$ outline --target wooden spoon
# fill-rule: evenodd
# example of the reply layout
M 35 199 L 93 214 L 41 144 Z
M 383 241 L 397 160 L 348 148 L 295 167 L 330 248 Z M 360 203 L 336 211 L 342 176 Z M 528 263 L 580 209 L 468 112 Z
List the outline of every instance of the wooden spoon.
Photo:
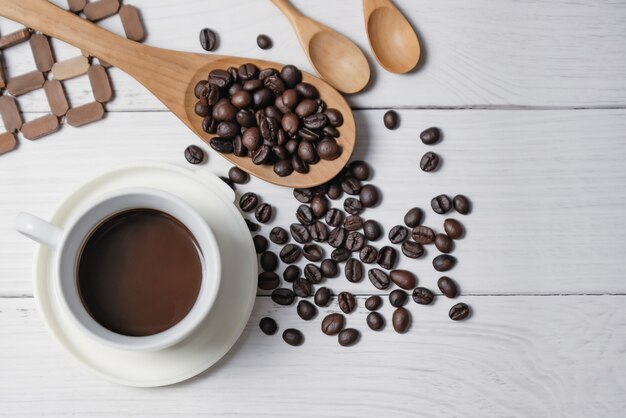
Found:
M 391 0 L 363 0 L 363 4 L 366 28 L 371 48 L 377 60 L 383 68 L 393 73 L 406 73 L 415 67 L 419 60 L 421 52 L 420 45 L 416 33 L 405 17 L 393 4 Z
M 70 44 L 93 56 L 101 58 L 131 75 L 159 99 L 183 122 L 207 144 L 212 136 L 201 129 L 202 119 L 194 113 L 194 107 L 197 100 L 194 94 L 194 88 L 198 81 L 206 78 L 212 69 L 224 69 L 250 62 L 261 68 L 282 68 L 281 64 L 267 61 L 233 57 L 182 52 L 151 47 L 122 38 L 50 3 L 46 0 L 0 0 L 0 15 Z M 343 114 L 344 124 L 339 128 L 340 136 L 338 142 L 342 149 L 341 156 L 333 161 L 322 161 L 311 166 L 308 174 L 294 173 L 286 177 L 276 175 L 271 166 L 257 166 L 247 157 L 237 157 L 232 154 L 221 154 L 224 158 L 253 175 L 275 184 L 296 188 L 317 186 L 333 178 L 347 164 L 355 145 L 355 121 L 349 105 L 341 95 L 327 83 L 307 73 L 303 73 L 303 80 L 316 86 L 329 108 L 336 108 Z
M 355 93 L 361 91 L 368 84 L 370 77 L 370 69 L 367 59 L 359 47 L 346 37 L 326 26 L 305 16 L 298 11 L 286 0 L 271 0 L 282 12 L 289 19 L 310 62 L 320 76 L 337 89 L 345 93 Z

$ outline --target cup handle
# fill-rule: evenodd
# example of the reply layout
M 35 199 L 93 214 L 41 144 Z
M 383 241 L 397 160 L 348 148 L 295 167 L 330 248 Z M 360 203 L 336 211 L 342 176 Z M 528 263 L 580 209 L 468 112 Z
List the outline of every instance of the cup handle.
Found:
M 41 244 L 54 248 L 57 246 L 60 241 L 63 231 L 61 228 L 29 213 L 22 212 L 17 217 L 15 221 L 15 229 L 23 235 Z

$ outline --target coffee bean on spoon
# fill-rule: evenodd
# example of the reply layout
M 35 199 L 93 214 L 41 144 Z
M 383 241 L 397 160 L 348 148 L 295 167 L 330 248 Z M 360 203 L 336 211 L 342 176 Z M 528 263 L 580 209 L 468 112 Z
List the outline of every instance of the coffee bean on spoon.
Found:
M 450 255 L 446 254 L 442 254 L 434 258 L 432 264 L 436 271 L 442 272 L 447 271 L 453 268 L 456 263 L 456 258 Z
M 451 308 L 449 312 L 449 317 L 453 320 L 462 320 L 467 318 L 470 314 L 470 309 L 468 305 L 464 303 L 458 303 Z
M 310 297 L 313 293 L 313 287 L 311 282 L 305 278 L 299 278 L 294 281 L 292 285 L 293 289 L 293 293 L 297 296 L 302 298 L 306 298 Z
M 399 125 L 399 116 L 396 111 L 390 110 L 384 114 L 383 119 L 384 124 L 386 128 L 392 130 L 396 129 Z
M 410 326 L 411 320 L 411 314 L 407 309 L 403 307 L 399 307 L 393 312 L 392 317 L 392 323 L 394 330 L 398 333 L 402 334 L 407 332 Z
M 258 287 L 263 290 L 272 290 L 277 288 L 280 284 L 280 280 L 278 276 L 275 272 L 271 271 L 266 271 L 258 274 Z
M 279 256 L 284 263 L 291 264 L 295 262 L 300 258 L 301 254 L 301 248 L 294 244 L 286 244 L 281 250 Z
M 301 82 L 302 78 L 302 74 L 300 70 L 296 67 L 292 65 L 285 65 L 280 72 L 281 77 L 289 88 L 295 88 Z
M 257 207 L 255 211 L 255 217 L 258 222 L 262 223 L 266 223 L 271 219 L 272 215 L 272 208 L 269 204 L 265 203 L 263 203 Z
M 272 40 L 266 35 L 262 34 L 257 36 L 257 43 L 258 47 L 264 50 L 269 49 L 272 47 Z
M 199 37 L 202 48 L 207 51 L 214 51 L 217 47 L 218 42 L 216 33 L 212 30 L 208 28 L 205 28 L 200 31 Z
M 345 319 L 343 315 L 338 313 L 333 313 L 326 316 L 322 321 L 321 325 L 321 329 L 323 333 L 330 336 L 337 335 L 343 328 L 345 323 Z
M 377 295 L 373 295 L 373 296 L 368 297 L 365 302 L 365 308 L 371 311 L 375 311 L 379 309 L 382 304 L 382 299 L 381 297 Z
M 361 281 L 363 274 L 363 267 L 361 263 L 357 260 L 353 258 L 348 259 L 344 268 L 344 273 L 347 280 L 354 283 Z
M 402 243 L 401 250 L 403 254 L 407 257 L 412 259 L 416 259 L 421 257 L 425 254 L 424 247 L 420 244 L 413 241 L 406 241 Z
M 399 289 L 394 289 L 389 295 L 389 299 L 391 306 L 396 307 L 400 307 L 404 305 L 405 304 L 408 297 L 407 293 L 403 290 Z
M 253 241 L 255 248 L 256 254 L 260 254 L 267 250 L 268 246 L 268 242 L 266 238 L 260 235 L 256 235 L 253 237 Z
M 260 265 L 264 271 L 275 271 L 277 268 L 279 263 L 278 258 L 274 252 L 266 251 L 261 254 L 260 259 Z
M 363 225 L 363 232 L 368 241 L 376 241 L 381 237 L 382 233 L 382 229 L 379 223 L 373 220 L 366 220 Z
M 276 304 L 287 306 L 285 305 L 291 305 L 295 299 L 295 294 L 289 289 L 284 288 L 275 289 L 272 293 L 271 298 Z
M 292 283 L 298 278 L 301 276 L 301 271 L 299 267 L 295 265 L 290 265 L 284 270 L 283 274 L 283 278 L 286 282 L 291 283 Z
M 226 153 L 228 154 L 233 153 L 234 148 L 233 147 L 233 143 L 231 139 L 224 138 L 220 137 L 214 137 L 209 141 L 209 145 L 216 151 L 222 153 Z
M 453 205 L 456 211 L 461 214 L 464 215 L 468 215 L 471 210 L 471 204 L 469 200 L 466 196 L 462 195 L 456 195 L 453 199 Z
M 441 134 L 440 130 L 436 127 L 431 127 L 421 132 L 420 137 L 421 141 L 426 145 L 433 145 L 440 141 L 441 135 Z
M 204 160 L 205 155 L 203 150 L 199 147 L 195 145 L 190 145 L 185 149 L 184 154 L 185 158 L 189 163 L 194 165 L 199 164 Z
M 323 277 L 328 278 L 332 278 L 337 276 L 338 272 L 338 266 L 336 262 L 334 260 L 330 259 L 327 259 L 323 260 L 320 266 L 320 270 L 322 274 Z
M 451 210 L 452 206 L 452 201 L 446 194 L 442 194 L 435 197 L 431 200 L 431 207 L 433 211 L 439 214 L 445 214 Z
M 288 344 L 292 346 L 298 346 L 302 345 L 304 341 L 304 337 L 302 333 L 298 329 L 289 328 L 284 331 L 282 335 L 283 340 Z
M 338 343 L 342 346 L 346 347 L 351 346 L 357 343 L 360 337 L 359 331 L 353 328 L 346 328 L 341 331 L 338 336 Z
M 436 247 L 440 252 L 445 253 L 449 253 L 453 250 L 454 246 L 454 244 L 452 240 L 448 235 L 444 234 L 437 234 L 434 242 Z
M 391 281 L 401 288 L 407 290 L 413 289 L 415 287 L 417 280 L 414 274 L 406 270 L 400 269 L 392 270 L 389 274 Z
M 297 306 L 297 314 L 304 320 L 311 320 L 317 313 L 317 309 L 313 304 L 306 300 L 300 300 Z
M 413 290 L 412 297 L 415 302 L 419 304 L 426 305 L 430 304 L 434 300 L 434 295 L 429 289 L 422 287 L 418 287 Z
M 463 226 L 460 222 L 455 219 L 449 218 L 444 221 L 444 230 L 449 237 L 453 239 L 458 239 L 462 238 L 465 232 Z
M 409 232 L 407 228 L 401 225 L 395 225 L 390 231 L 388 235 L 388 237 L 391 243 L 395 244 L 399 244 L 406 240 L 408 236 L 408 232 Z
M 369 328 L 375 331 L 383 330 L 385 323 L 383 316 L 380 313 L 376 312 L 370 312 L 367 316 L 366 318 L 366 322 Z
M 276 162 L 275 161 L 273 169 L 275 173 L 276 174 L 280 177 L 285 177 L 289 175 L 293 172 L 294 169 L 291 161 L 289 160 L 280 160 Z
M 451 298 L 455 298 L 458 293 L 458 288 L 455 282 L 450 278 L 446 276 L 443 276 L 438 279 L 437 285 L 440 290 L 446 297 Z
M 295 241 L 302 244 L 306 243 L 310 241 L 310 233 L 307 227 L 299 223 L 294 223 L 290 225 L 290 229 L 291 235 Z
M 431 172 L 435 170 L 439 167 L 440 161 L 440 157 L 436 153 L 432 152 L 426 152 L 422 157 L 420 161 L 420 168 L 425 172 Z
M 320 287 L 315 293 L 314 298 L 314 302 L 317 306 L 321 307 L 325 307 L 329 304 L 331 297 L 331 290 L 326 287 Z
M 259 326 L 263 333 L 267 335 L 272 335 L 276 333 L 277 329 L 277 325 L 276 321 L 271 318 L 267 317 L 265 317 L 260 320 Z

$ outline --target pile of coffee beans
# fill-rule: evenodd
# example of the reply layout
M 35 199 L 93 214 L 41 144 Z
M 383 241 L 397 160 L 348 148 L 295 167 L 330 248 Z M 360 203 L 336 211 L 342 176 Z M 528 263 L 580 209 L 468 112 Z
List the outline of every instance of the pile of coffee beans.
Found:
M 237 68 L 217 69 L 210 72 L 207 80 L 198 81 L 194 93 L 198 100 L 195 105 L 195 113 L 202 118 L 202 129 L 207 133 L 216 135 L 210 141 L 210 147 L 221 153 L 231 153 L 241 157 L 249 156 L 256 165 L 271 165 L 276 174 L 282 177 L 295 173 L 308 173 L 311 165 L 323 160 L 333 160 L 339 157 L 342 151 L 337 142 L 340 133 L 338 129 L 343 123 L 343 116 L 337 109 L 327 108 L 315 86 L 302 81 L 302 72 L 293 65 L 284 66 L 280 71 L 273 68 L 260 69 L 251 62 Z

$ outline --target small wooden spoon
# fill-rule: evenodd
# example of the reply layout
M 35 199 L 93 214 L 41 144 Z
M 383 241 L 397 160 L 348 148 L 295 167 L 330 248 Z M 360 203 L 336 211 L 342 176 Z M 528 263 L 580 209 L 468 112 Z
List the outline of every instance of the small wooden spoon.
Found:
M 355 93 L 361 91 L 368 84 L 370 77 L 370 68 L 367 60 L 360 48 L 349 39 L 332 29 L 303 15 L 292 6 L 288 0 L 271 0 L 282 12 L 289 19 L 310 62 L 320 76 L 337 89 L 345 93 Z
M 237 67 L 245 63 L 253 63 L 261 68 L 282 68 L 281 64 L 267 61 L 215 55 L 189 53 L 151 47 L 125 39 L 95 25 L 44 0 L 0 0 L 0 15 L 70 44 L 93 56 L 101 58 L 131 75 L 159 99 L 183 122 L 204 141 L 208 143 L 213 136 L 202 131 L 202 119 L 194 113 L 194 107 L 197 100 L 194 94 L 194 88 L 198 81 L 205 80 L 212 69 Z M 312 187 L 327 182 L 340 172 L 350 158 L 355 146 L 355 122 L 350 107 L 341 94 L 325 82 L 303 71 L 303 80 L 316 86 L 328 107 L 337 109 L 343 114 L 344 124 L 339 128 L 340 136 L 338 142 L 342 149 L 340 157 L 332 161 L 322 161 L 310 166 L 310 172 L 306 174 L 294 173 L 285 177 L 276 176 L 271 166 L 257 166 L 247 157 L 237 157 L 232 154 L 221 154 L 227 160 L 259 178 L 275 184 L 296 188 Z
M 416 33 L 405 17 L 393 4 L 391 0 L 363 0 L 363 4 L 366 28 L 371 48 L 377 60 L 383 68 L 393 73 L 406 73 L 415 67 L 419 60 L 421 52 L 420 45 Z

